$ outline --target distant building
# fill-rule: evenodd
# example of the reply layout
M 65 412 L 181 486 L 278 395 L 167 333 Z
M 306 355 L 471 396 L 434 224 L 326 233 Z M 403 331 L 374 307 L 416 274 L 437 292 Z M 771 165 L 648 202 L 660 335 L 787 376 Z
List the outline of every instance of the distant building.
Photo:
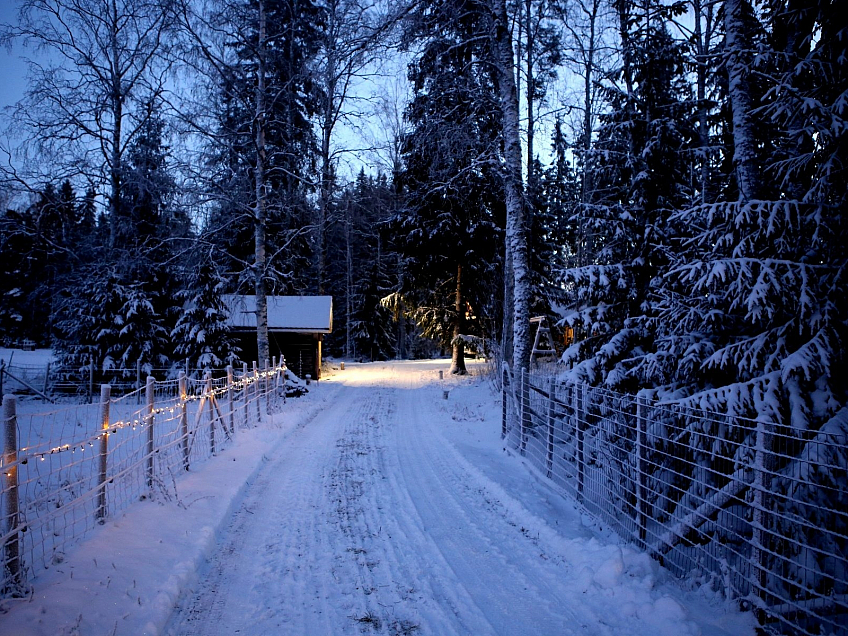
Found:
M 332 296 L 268 296 L 268 324 L 270 355 L 276 357 L 283 356 L 289 369 L 301 378 L 308 374 L 319 380 L 322 358 L 322 344 L 324 335 L 332 332 Z M 261 366 L 265 361 L 257 361 L 256 321 L 255 295 L 224 295 L 223 300 L 229 311 L 229 324 L 232 334 L 241 350 L 240 358 L 246 361 L 256 360 Z

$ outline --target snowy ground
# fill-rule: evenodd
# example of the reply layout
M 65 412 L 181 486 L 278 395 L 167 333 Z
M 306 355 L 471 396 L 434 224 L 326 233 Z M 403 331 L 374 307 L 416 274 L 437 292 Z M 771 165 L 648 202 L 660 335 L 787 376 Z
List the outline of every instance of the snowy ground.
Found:
M 754 633 L 752 616 L 738 613 L 701 590 L 683 591 L 654 561 L 605 535 L 516 457 L 504 453 L 499 438 L 499 400 L 476 366 L 472 377 L 438 379 L 439 368 L 447 373 L 448 361 L 350 365 L 300 400 L 291 400 L 275 426 L 242 433 L 234 446 L 178 483 L 174 501 L 139 502 L 122 518 L 109 523 L 69 554 L 66 562 L 38 577 L 33 598 L 0 603 L 0 634 L 143 634 L 198 635 L 333 634 L 710 635 L 742 636 Z

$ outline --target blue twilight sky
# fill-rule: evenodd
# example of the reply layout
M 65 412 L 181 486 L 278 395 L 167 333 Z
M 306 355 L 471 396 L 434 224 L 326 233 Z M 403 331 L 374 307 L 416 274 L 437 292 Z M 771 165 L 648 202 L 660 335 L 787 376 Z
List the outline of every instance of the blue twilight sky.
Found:
M 10 51 L 4 47 L 0 47 L 0 108 L 4 108 L 17 102 L 23 97 L 26 87 L 26 64 L 19 58 L 25 53 L 33 54 L 19 46 Z M 17 19 L 18 8 L 16 0 L 0 0 L 0 23 L 7 24 L 14 24 Z

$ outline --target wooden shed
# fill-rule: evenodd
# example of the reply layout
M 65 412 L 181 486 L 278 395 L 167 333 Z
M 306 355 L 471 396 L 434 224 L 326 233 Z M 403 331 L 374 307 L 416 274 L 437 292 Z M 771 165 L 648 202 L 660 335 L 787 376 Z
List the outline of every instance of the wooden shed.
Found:
M 332 332 L 332 296 L 268 296 L 268 321 L 270 356 L 283 356 L 289 369 L 301 378 L 308 374 L 319 380 L 322 358 L 322 344 L 324 335 Z M 229 325 L 241 351 L 240 357 L 246 361 L 256 360 L 258 349 L 256 339 L 256 312 L 255 295 L 225 295 L 223 299 L 229 311 Z

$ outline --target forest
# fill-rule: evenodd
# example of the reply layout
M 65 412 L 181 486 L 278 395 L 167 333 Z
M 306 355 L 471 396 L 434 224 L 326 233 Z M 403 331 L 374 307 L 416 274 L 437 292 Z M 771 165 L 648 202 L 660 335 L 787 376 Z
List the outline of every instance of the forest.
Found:
M 198 367 L 218 367 L 240 358 L 227 333 L 223 293 L 256 294 L 258 351 L 268 353 L 266 295 L 332 295 L 335 330 L 324 345 L 331 355 L 367 360 L 420 357 L 451 351 L 453 372 L 464 373 L 464 348 L 474 342 L 517 369 L 530 365 L 531 317 L 546 316 L 557 341 L 560 371 L 570 379 L 732 415 L 767 418 L 801 430 L 817 430 L 845 407 L 848 322 L 848 229 L 845 218 L 848 148 L 848 17 L 833 0 L 293 0 L 20 0 L 18 21 L 0 26 L 0 43 L 25 46 L 30 57 L 27 95 L 3 114 L 0 179 L 0 338 L 9 346 L 26 339 L 53 349 L 66 366 L 161 369 L 188 359 Z

